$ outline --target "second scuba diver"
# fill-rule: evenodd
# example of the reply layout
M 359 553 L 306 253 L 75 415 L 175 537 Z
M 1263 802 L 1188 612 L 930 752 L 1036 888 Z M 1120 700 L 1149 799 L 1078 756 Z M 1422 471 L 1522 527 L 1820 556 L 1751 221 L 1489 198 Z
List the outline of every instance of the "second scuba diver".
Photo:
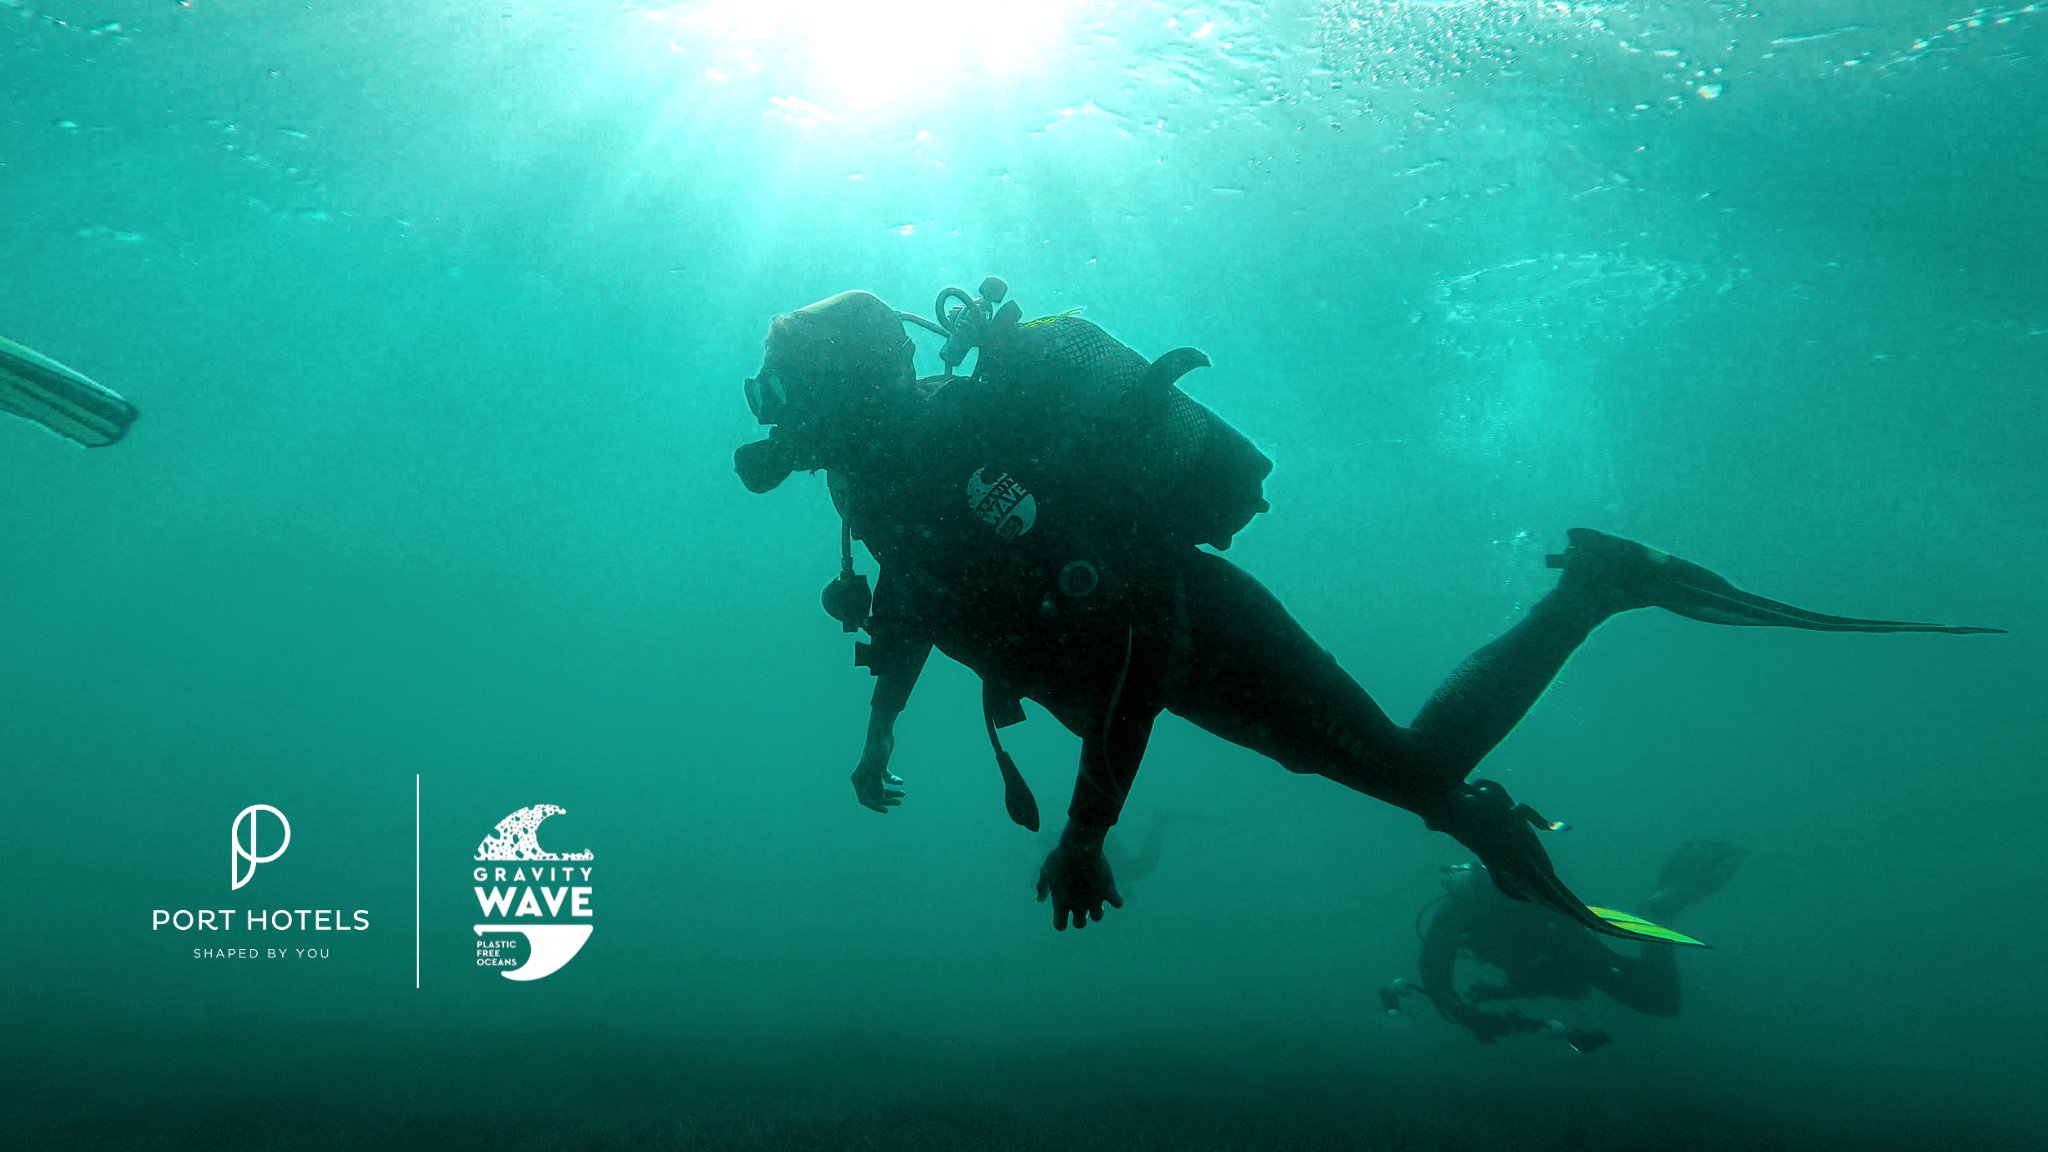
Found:
M 977 299 L 954 287 L 939 294 L 937 323 L 895 310 L 869 292 L 848 291 L 773 320 L 760 373 L 745 383 L 750 408 L 771 434 L 738 450 L 735 467 L 750 491 L 768 492 L 793 472 L 824 470 L 842 519 L 842 575 L 826 591 L 826 607 L 849 632 L 865 627 L 873 643 L 856 645 L 856 661 L 878 677 L 864 749 L 851 780 L 859 803 L 884 814 L 903 797 L 890 770 L 894 725 L 933 646 L 983 679 L 985 720 L 1015 821 L 1036 830 L 1037 803 L 997 738 L 997 728 L 1024 719 L 1019 700 L 1035 699 L 1081 740 L 1080 766 L 1062 836 L 1039 870 L 1038 898 L 1051 901 L 1054 928 L 1081 927 L 1123 903 L 1101 845 L 1125 802 L 1156 717 L 1167 710 L 1299 773 L 1314 773 L 1414 813 L 1474 851 L 1503 894 L 1545 906 L 1598 933 L 1635 938 L 1592 912 L 1558 879 L 1534 829 L 1550 825 L 1493 781 L 1465 779 L 1516 724 L 1592 629 L 1619 612 L 1656 607 L 1715 623 L 1857 632 L 1996 630 L 1824 616 L 1744 593 L 1708 571 L 1650 547 L 1587 529 L 1571 529 L 1558 585 L 1509 630 L 1456 668 L 1407 727 L 1398 726 L 1256 579 L 1199 544 L 1221 549 L 1266 505 L 1261 488 L 1271 464 L 1246 438 L 1175 385 L 1208 357 L 1185 347 L 1151 361 L 1073 314 L 1027 321 L 993 276 Z M 946 335 L 944 376 L 917 378 L 906 321 Z M 863 540 L 882 569 L 871 597 L 852 563 L 852 540 Z M 971 377 L 952 374 L 971 348 L 980 348 Z
M 1672 942 L 1643 938 L 1639 957 L 1618 954 L 1581 927 L 1540 906 L 1504 900 L 1471 864 L 1445 868 L 1445 890 L 1426 928 L 1418 961 L 1420 984 L 1399 979 L 1379 993 L 1388 1014 L 1398 1014 L 1403 996 L 1418 994 L 1428 997 L 1444 1018 L 1468 1029 L 1479 1040 L 1491 1043 L 1506 1035 L 1527 1032 L 1552 1034 L 1584 1053 L 1609 1042 L 1607 1034 L 1536 1019 L 1514 1008 L 1491 1012 L 1480 1005 L 1495 1001 L 1549 997 L 1580 1001 L 1596 988 L 1624 1006 L 1650 1016 L 1675 1017 L 1682 1005 L 1675 944 L 1695 942 L 1666 928 L 1659 931 Z M 1643 918 L 1668 927 L 1681 911 L 1721 888 L 1739 867 L 1747 851 L 1722 841 L 1695 840 L 1684 844 L 1664 863 L 1655 892 L 1638 906 Z M 1456 963 L 1462 955 L 1500 970 L 1504 978 L 1499 984 L 1474 984 L 1461 994 L 1455 984 Z

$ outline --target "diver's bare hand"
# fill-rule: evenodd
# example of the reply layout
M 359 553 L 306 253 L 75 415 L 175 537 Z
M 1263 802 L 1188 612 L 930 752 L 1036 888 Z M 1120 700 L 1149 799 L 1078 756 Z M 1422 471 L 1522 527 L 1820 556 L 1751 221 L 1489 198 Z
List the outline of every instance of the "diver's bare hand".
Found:
M 869 809 L 886 814 L 889 808 L 900 805 L 903 791 L 890 785 L 900 785 L 904 782 L 888 770 L 887 766 L 893 750 L 893 736 L 887 733 L 876 733 L 871 731 L 862 756 L 851 778 L 858 802 Z
M 1101 833 L 1076 835 L 1071 824 L 1059 844 L 1047 857 L 1041 869 L 1037 883 L 1038 900 L 1045 903 L 1049 896 L 1053 904 L 1053 926 L 1064 932 L 1069 920 L 1076 929 L 1083 928 L 1089 919 L 1102 920 L 1104 902 L 1113 907 L 1121 909 L 1123 902 L 1116 889 L 1112 872 L 1101 850 Z

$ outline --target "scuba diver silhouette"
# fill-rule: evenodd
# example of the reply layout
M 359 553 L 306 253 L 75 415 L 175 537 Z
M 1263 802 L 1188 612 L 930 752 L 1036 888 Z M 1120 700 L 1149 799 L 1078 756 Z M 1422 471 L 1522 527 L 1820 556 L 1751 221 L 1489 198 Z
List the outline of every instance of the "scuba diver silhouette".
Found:
M 1435 910 L 1425 931 L 1418 920 L 1420 984 L 1398 979 L 1379 993 L 1387 1014 L 1398 1015 L 1404 996 L 1426 995 L 1444 1018 L 1468 1029 L 1487 1044 L 1507 1035 L 1534 1031 L 1562 1039 L 1583 1054 L 1610 1041 L 1606 1032 L 1575 1029 L 1556 1020 L 1540 1021 L 1514 1008 L 1491 1013 L 1478 1005 L 1492 1001 L 1549 997 L 1580 1001 L 1596 988 L 1627 1008 L 1652 1016 L 1671 1017 L 1680 1012 L 1681 996 L 1674 943 L 1643 939 L 1639 957 L 1619 955 L 1580 926 L 1540 906 L 1509 901 L 1479 879 L 1472 864 L 1445 867 L 1445 895 L 1422 911 Z M 1747 855 L 1745 849 L 1721 841 L 1693 840 L 1680 846 L 1663 866 L 1655 892 L 1638 906 L 1643 918 L 1668 926 L 1681 911 L 1723 887 Z M 1501 970 L 1504 983 L 1471 985 L 1462 995 L 1455 986 L 1455 967 L 1461 955 Z M 1667 932 L 1677 942 L 1691 939 Z
M 795 471 L 824 471 L 841 523 L 841 575 L 825 589 L 825 608 L 849 632 L 867 629 L 854 660 L 877 676 L 864 748 L 851 780 L 859 803 L 883 814 L 903 799 L 890 768 L 894 725 L 933 646 L 982 677 L 984 716 L 1013 820 L 1036 831 L 1038 805 L 996 731 L 1023 718 L 1020 699 L 1035 699 L 1081 740 L 1080 765 L 1062 836 L 1039 870 L 1038 898 L 1051 901 L 1055 929 L 1082 926 L 1123 902 L 1101 845 L 1124 804 L 1158 714 L 1167 710 L 1299 773 L 1313 773 L 1412 812 L 1474 851 L 1507 896 L 1541 904 L 1597 933 L 1633 937 L 1591 911 L 1558 878 L 1535 830 L 1552 825 L 1493 781 L 1465 779 L 1511 730 L 1593 628 L 1617 613 L 1655 607 L 1715 623 L 1876 632 L 1997 630 L 1826 616 L 1748 594 L 1702 568 L 1640 544 L 1587 529 L 1571 529 L 1558 586 L 1447 678 L 1408 727 L 1399 727 L 1255 579 L 1217 554 L 1266 505 L 1261 485 L 1272 464 L 1246 438 L 1175 385 L 1209 358 L 1187 347 L 1150 361 L 1072 313 L 1027 322 L 994 276 L 975 298 L 956 287 L 940 292 L 933 321 L 895 310 L 869 292 L 848 291 L 774 319 L 745 398 L 770 435 L 735 451 L 735 468 L 750 491 L 769 492 Z M 943 376 L 917 378 L 906 322 L 945 336 Z M 853 566 L 852 540 L 863 541 L 882 569 L 873 591 Z M 978 348 L 972 376 L 954 372 Z

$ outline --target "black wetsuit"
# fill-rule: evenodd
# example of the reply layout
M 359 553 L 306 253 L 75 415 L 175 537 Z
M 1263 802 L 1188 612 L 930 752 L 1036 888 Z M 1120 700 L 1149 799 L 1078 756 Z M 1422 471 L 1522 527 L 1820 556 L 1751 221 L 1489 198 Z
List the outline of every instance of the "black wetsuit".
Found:
M 1175 455 L 1190 404 L 1173 388 L 1163 421 L 1120 424 L 1114 403 L 1147 362 L 1085 321 L 1065 318 L 1016 328 L 1004 342 L 985 344 L 973 379 L 933 378 L 873 426 L 859 454 L 837 475 L 835 488 L 853 531 L 881 563 L 867 663 L 879 676 L 875 708 L 900 711 L 932 646 L 981 674 L 998 724 L 1021 719 L 1015 700 L 1036 699 L 1083 740 L 1082 765 L 1068 814 L 1083 825 L 1107 827 L 1121 810 L 1157 715 L 1165 709 L 1296 771 L 1321 774 L 1435 821 L 1454 788 L 1523 715 L 1574 648 L 1606 614 L 1556 593 L 1450 677 L 1410 728 L 1398 727 L 1256 579 L 1195 542 L 1228 543 L 1176 513 L 1204 478 Z M 1079 597 L 1061 591 L 1061 572 L 1078 560 L 1099 572 L 1100 586 Z M 992 485 L 1004 498 L 970 503 Z

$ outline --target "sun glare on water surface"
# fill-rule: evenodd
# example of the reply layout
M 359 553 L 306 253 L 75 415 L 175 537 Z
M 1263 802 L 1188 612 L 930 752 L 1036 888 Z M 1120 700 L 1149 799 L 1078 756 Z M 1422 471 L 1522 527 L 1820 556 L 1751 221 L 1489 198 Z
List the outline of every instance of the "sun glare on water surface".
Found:
M 831 0 L 702 0 L 641 9 L 640 16 L 652 32 L 668 37 L 669 51 L 711 83 L 726 84 L 757 76 L 822 117 L 907 103 L 924 106 L 972 96 L 972 85 L 1017 78 L 1044 66 L 1058 51 L 1066 32 L 1068 0 L 870 0 L 850 3 Z

